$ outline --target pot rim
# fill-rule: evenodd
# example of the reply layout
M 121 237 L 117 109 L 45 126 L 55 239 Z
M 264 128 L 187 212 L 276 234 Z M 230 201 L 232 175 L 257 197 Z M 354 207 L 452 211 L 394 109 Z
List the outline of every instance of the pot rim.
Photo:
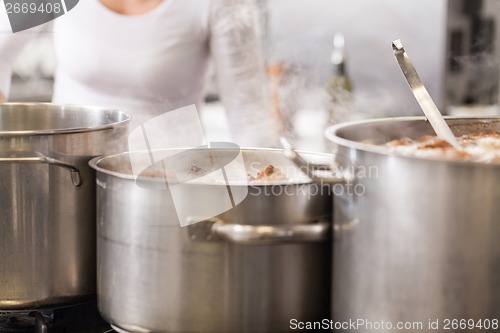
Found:
M 0 104 L 0 105 L 11 106 L 15 106 L 34 107 L 38 106 L 58 108 L 60 110 L 66 108 L 70 109 L 73 108 L 77 108 L 83 111 L 103 111 L 120 114 L 121 120 L 107 124 L 98 125 L 87 127 L 70 127 L 57 129 L 29 130 L 0 131 L 0 136 L 6 137 L 9 136 L 28 136 L 51 135 L 68 134 L 90 132 L 104 130 L 124 125 L 130 122 L 131 116 L 117 108 L 111 108 L 94 105 L 86 105 L 43 102 L 9 102 Z
M 382 155 L 421 161 L 425 161 L 437 163 L 444 163 L 458 165 L 465 165 L 477 167 L 479 166 L 487 168 L 500 168 L 500 163 L 487 163 L 467 160 L 451 159 L 447 159 L 443 157 L 424 157 L 408 155 L 399 152 L 391 151 L 383 146 L 355 141 L 343 138 L 337 135 L 340 130 L 367 124 L 388 123 L 428 121 L 425 116 L 405 116 L 403 117 L 390 117 L 352 121 L 338 124 L 329 127 L 325 130 L 324 134 L 327 139 L 339 146 L 356 149 L 357 150 Z M 444 120 L 480 121 L 491 120 L 500 121 L 500 116 L 486 116 L 484 117 L 470 116 L 465 117 L 461 116 L 444 116 Z
M 118 178 L 136 181 L 137 180 L 159 183 L 164 183 L 166 180 L 156 177 L 140 176 L 107 169 L 99 166 L 99 163 L 105 160 L 138 153 L 143 154 L 150 153 L 146 150 L 141 150 L 139 151 L 131 151 L 123 152 L 111 155 L 99 156 L 93 158 L 88 162 L 89 166 L 98 172 Z M 314 180 L 310 179 L 306 181 L 273 181 L 259 182 L 237 183 L 230 183 L 230 186 L 247 186 L 254 187 L 277 186 L 291 186 L 312 184 Z M 316 156 L 330 159 L 332 166 L 334 162 L 334 157 L 332 154 L 321 152 L 315 152 L 298 150 L 299 153 L 311 156 Z M 270 148 L 240 147 L 241 151 L 246 151 L 279 152 L 283 152 L 284 149 Z M 212 183 L 208 184 L 198 183 L 189 183 L 186 185 L 201 186 L 199 185 L 222 186 L 228 186 L 224 183 Z M 183 151 L 188 148 L 166 148 L 164 149 L 155 149 L 160 151 L 167 150 L 175 151 L 176 150 Z M 225 148 L 208 148 L 211 149 L 222 150 Z

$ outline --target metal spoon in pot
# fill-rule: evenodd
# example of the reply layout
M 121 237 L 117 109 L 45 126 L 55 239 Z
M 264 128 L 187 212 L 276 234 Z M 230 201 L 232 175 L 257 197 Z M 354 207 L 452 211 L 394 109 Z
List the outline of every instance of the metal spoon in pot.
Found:
M 438 109 L 417 73 L 412 62 L 406 52 L 401 41 L 399 39 L 392 42 L 392 46 L 395 57 L 409 85 L 411 90 L 420 106 L 438 137 L 450 143 L 455 148 L 460 150 L 461 149 L 460 145 Z
M 314 182 L 319 183 L 323 185 L 331 185 L 341 183 L 345 183 L 346 179 L 345 175 L 339 175 L 336 171 L 332 160 L 332 165 L 325 164 L 321 164 L 313 163 L 304 159 L 295 149 L 288 140 L 284 137 L 280 137 L 279 139 L 282 146 L 284 155 L 288 158 L 303 172 Z

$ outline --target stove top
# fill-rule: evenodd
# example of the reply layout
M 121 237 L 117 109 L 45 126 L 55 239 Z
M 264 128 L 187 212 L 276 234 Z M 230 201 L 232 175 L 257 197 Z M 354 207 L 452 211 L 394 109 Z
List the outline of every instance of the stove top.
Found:
M 51 310 L 16 312 L 0 312 L 0 333 L 4 332 L 9 333 L 113 333 L 115 332 L 108 323 L 105 322 L 98 313 L 96 301 L 91 301 L 86 303 L 69 307 Z

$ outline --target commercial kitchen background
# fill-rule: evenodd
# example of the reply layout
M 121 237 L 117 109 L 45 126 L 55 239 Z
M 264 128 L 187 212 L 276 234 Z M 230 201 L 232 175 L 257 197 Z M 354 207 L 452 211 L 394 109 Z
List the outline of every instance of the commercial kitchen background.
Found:
M 370 1 L 366 0 L 254 0 L 261 11 L 263 54 L 268 64 L 281 63 L 285 68 L 285 77 L 280 88 L 280 96 L 285 102 L 282 110 L 293 122 L 299 148 L 323 150 L 322 132 L 317 129 L 324 127 L 326 116 L 324 108 L 326 82 L 330 74 L 330 57 L 334 33 L 341 33 L 345 36 L 347 59 L 347 69 L 354 86 L 356 113 L 355 118 L 363 118 L 420 114 L 418 105 L 411 94 L 392 55 L 391 42 L 396 39 L 402 40 L 430 94 L 445 112 L 452 110 L 451 106 L 462 104 L 465 99 L 464 95 L 470 84 L 470 68 L 476 72 L 478 68 L 491 76 L 489 84 L 495 88 L 496 98 L 486 102 L 489 112 L 497 113 L 499 61 L 495 47 L 499 45 L 498 20 L 500 16 L 500 0 L 413 0 L 409 1 L 389 0 Z M 50 101 L 53 69 L 56 65 L 52 50 L 50 25 L 23 53 L 16 63 L 10 101 Z M 472 63 L 478 60 L 464 51 L 464 45 L 457 45 L 461 64 L 466 70 L 450 72 L 450 57 L 451 35 L 458 36 L 458 41 L 470 40 L 470 15 L 484 16 L 490 28 L 489 37 L 493 52 L 480 60 L 480 65 Z M 202 116 L 208 136 L 211 140 L 228 139 L 227 126 L 222 107 L 217 101 L 217 90 L 214 75 L 208 75 L 207 100 Z

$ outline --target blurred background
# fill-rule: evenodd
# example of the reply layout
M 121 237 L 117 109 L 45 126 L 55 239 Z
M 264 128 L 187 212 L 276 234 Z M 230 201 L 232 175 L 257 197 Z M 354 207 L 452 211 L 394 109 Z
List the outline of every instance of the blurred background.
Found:
M 287 120 L 286 135 L 295 139 L 299 148 L 324 151 L 323 129 L 331 124 L 354 119 L 422 114 L 404 79 L 392 53 L 391 41 L 401 39 L 424 83 L 442 112 L 451 115 L 473 115 L 498 114 L 499 73 L 500 21 L 500 0 L 377 0 L 254 0 L 260 12 L 262 49 L 268 71 L 270 93 L 273 106 Z M 15 65 L 10 101 L 48 101 L 51 97 L 53 73 L 56 62 L 53 55 L 50 33 L 42 33 L 23 53 Z M 203 119 L 212 140 L 227 139 L 227 126 L 218 97 L 215 75 L 209 75 Z

